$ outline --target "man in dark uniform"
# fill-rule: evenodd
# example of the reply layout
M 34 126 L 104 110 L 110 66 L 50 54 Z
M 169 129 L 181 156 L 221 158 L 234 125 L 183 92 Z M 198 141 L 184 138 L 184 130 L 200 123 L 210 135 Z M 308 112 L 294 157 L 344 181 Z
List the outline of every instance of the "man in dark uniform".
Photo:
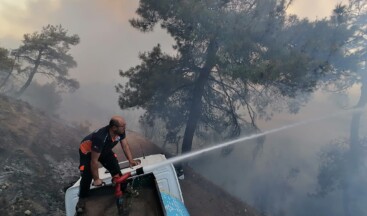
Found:
M 85 205 L 85 199 L 88 195 L 90 189 L 90 185 L 93 179 L 93 186 L 103 186 L 103 181 L 99 178 L 98 169 L 100 163 L 108 170 L 113 178 L 122 176 L 116 155 L 112 150 L 115 145 L 120 142 L 123 151 L 131 166 L 138 165 L 139 161 L 134 161 L 127 141 L 125 132 L 126 124 L 125 120 L 120 116 L 113 116 L 107 126 L 95 131 L 84 138 L 81 143 L 79 148 L 80 162 L 79 168 L 81 173 L 81 177 L 79 195 L 79 200 L 76 207 L 76 211 L 80 213 L 84 211 Z

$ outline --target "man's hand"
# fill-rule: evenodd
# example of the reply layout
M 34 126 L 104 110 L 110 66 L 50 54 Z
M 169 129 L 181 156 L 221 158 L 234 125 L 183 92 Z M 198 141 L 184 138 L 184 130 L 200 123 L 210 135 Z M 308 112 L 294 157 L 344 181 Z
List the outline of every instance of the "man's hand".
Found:
M 92 185 L 95 186 L 103 186 L 104 182 L 100 179 L 95 179 L 97 180 L 94 180 Z
M 131 160 L 130 162 L 129 160 L 130 167 L 132 167 L 140 164 L 140 161 L 136 160 Z

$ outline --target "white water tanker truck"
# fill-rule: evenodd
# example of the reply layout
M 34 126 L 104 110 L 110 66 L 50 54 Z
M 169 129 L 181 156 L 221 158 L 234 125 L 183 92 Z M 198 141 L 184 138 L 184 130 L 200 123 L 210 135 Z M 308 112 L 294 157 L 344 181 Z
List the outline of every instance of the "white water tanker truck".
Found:
M 81 215 L 95 216 L 105 215 L 151 216 L 188 216 L 189 214 L 184 204 L 184 201 L 175 169 L 171 163 L 161 163 L 167 160 L 165 156 L 161 154 L 156 154 L 135 159 L 140 161 L 140 165 L 130 168 L 127 161 L 119 163 L 123 175 L 113 183 L 111 181 L 111 176 L 104 167 L 99 168 L 98 172 L 100 177 L 106 184 L 100 187 L 95 187 L 91 185 L 90 195 L 87 199 L 85 212 Z M 72 216 L 76 215 L 75 207 L 78 200 L 78 196 L 80 179 L 66 190 L 65 200 L 66 216 Z

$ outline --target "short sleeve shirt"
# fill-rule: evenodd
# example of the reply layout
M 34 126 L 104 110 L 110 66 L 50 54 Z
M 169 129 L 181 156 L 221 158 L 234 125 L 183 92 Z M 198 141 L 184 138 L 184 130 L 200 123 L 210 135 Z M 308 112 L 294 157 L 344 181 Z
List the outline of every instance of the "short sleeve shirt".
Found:
M 122 141 L 126 137 L 126 133 L 124 132 L 123 134 L 115 136 L 116 137 L 111 137 L 109 131 L 109 126 L 106 126 L 102 128 L 93 132 L 83 139 L 83 141 L 88 140 L 92 142 L 91 150 L 99 153 L 103 153 L 103 151 L 111 150 L 118 142 Z

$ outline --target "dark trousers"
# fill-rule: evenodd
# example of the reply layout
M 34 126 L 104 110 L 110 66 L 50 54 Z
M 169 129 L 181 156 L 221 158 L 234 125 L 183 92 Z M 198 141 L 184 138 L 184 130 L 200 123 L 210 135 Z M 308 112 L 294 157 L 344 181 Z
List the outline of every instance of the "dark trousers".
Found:
M 79 196 L 81 198 L 87 197 L 89 193 L 91 183 L 93 178 L 91 171 L 91 153 L 85 154 L 83 154 L 79 149 L 80 160 L 80 164 L 79 166 L 81 174 L 81 179 L 80 183 Z M 105 151 L 100 155 L 99 162 L 110 172 L 111 176 L 115 176 L 117 174 L 121 175 L 121 173 L 117 158 L 112 150 L 107 150 L 109 151 Z M 81 167 L 85 167 L 82 171 Z

